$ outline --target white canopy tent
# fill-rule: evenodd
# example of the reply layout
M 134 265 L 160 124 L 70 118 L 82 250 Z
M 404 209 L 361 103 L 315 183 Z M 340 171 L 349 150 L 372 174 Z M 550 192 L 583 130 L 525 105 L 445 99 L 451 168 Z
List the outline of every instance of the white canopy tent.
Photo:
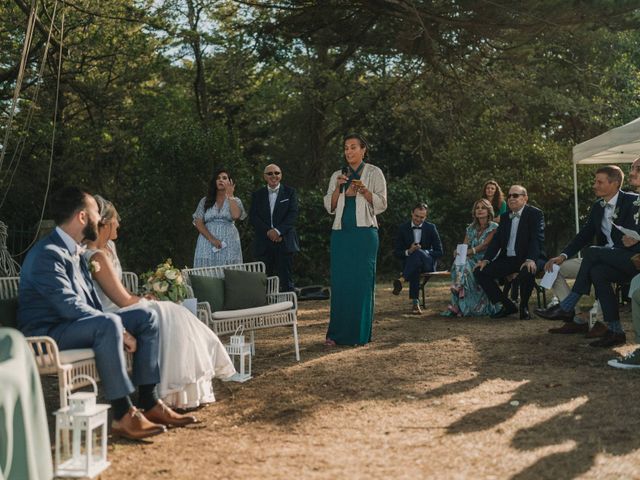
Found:
M 577 175 L 577 164 L 605 164 L 630 163 L 640 156 L 640 117 L 631 122 L 620 127 L 615 128 L 573 147 L 573 169 L 575 212 L 576 233 L 579 231 Z

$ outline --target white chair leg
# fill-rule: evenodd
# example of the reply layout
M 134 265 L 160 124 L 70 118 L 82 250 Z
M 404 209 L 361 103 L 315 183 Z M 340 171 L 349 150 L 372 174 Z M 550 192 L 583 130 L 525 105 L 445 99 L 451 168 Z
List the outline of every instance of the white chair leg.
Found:
M 300 361 L 299 345 L 297 327 L 297 323 L 293 323 L 293 331 L 295 348 L 296 358 L 297 361 Z

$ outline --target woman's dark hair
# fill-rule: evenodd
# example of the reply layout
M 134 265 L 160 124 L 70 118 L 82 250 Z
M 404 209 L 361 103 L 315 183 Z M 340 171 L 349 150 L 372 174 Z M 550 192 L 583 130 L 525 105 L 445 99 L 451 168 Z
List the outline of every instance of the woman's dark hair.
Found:
M 370 149 L 369 144 L 365 138 L 365 137 L 357 133 L 352 133 L 345 135 L 343 139 L 343 145 L 347 140 L 354 139 L 358 140 L 361 148 L 365 148 L 366 149 L 365 154 L 363 158 L 365 161 L 369 159 L 369 153 Z
M 216 200 L 216 195 L 217 191 L 216 182 L 218 176 L 222 173 L 226 173 L 231 181 L 232 178 L 228 170 L 224 168 L 220 168 L 214 172 L 209 184 L 209 187 L 204 206 L 205 211 L 212 207 Z
M 503 201 L 504 201 L 504 194 L 499 185 L 495 180 L 488 180 L 483 185 L 481 194 L 481 198 L 487 199 L 486 192 L 486 187 L 489 185 L 495 185 L 496 191 L 491 201 L 491 204 L 496 214 L 499 212 Z
M 91 194 L 86 191 L 75 186 L 66 186 L 56 192 L 51 199 L 51 207 L 50 212 L 57 226 L 62 225 L 72 218 L 77 212 L 87 207 L 86 200 Z

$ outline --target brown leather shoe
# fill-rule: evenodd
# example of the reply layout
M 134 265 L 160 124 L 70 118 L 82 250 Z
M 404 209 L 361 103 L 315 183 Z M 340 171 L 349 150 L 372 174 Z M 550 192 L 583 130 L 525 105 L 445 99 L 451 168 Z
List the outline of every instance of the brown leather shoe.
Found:
M 159 424 L 170 426 L 184 426 L 198 422 L 197 418 L 191 415 L 183 415 L 175 412 L 160 400 L 158 402 L 152 409 L 144 412 L 144 416 L 150 421 Z
M 412 314 L 419 315 L 420 315 L 423 313 L 421 308 L 419 304 L 414 304 L 412 308 Z
M 603 337 L 607 333 L 608 329 L 606 325 L 603 323 L 598 321 L 594 325 L 590 330 L 586 333 L 585 338 L 599 338 Z
M 590 343 L 589 345 L 593 347 L 605 348 L 609 348 L 614 346 L 623 345 L 626 343 L 626 335 L 623 333 L 615 333 L 610 331 L 606 331 L 608 332 L 601 338 Z
M 131 407 L 128 412 L 119 420 L 113 420 L 111 426 L 112 434 L 118 436 L 134 440 L 139 440 L 166 432 L 166 426 L 150 422 L 142 413 L 142 412 L 134 407 Z
M 583 333 L 583 334 L 588 332 L 588 324 L 578 324 L 574 322 L 566 322 L 560 327 L 552 328 L 547 331 L 552 334 L 572 334 Z

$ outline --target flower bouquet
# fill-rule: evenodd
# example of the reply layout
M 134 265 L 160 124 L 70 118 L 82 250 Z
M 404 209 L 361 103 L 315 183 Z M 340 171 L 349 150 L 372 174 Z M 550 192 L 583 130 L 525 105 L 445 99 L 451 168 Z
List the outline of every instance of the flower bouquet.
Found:
M 165 262 L 157 266 L 155 271 L 148 271 L 141 276 L 145 283 L 143 287 L 145 292 L 152 294 L 160 300 L 169 300 L 175 302 L 180 302 L 187 297 L 187 290 L 184 284 L 184 280 L 180 270 L 172 265 L 171 259 L 167 259 Z

